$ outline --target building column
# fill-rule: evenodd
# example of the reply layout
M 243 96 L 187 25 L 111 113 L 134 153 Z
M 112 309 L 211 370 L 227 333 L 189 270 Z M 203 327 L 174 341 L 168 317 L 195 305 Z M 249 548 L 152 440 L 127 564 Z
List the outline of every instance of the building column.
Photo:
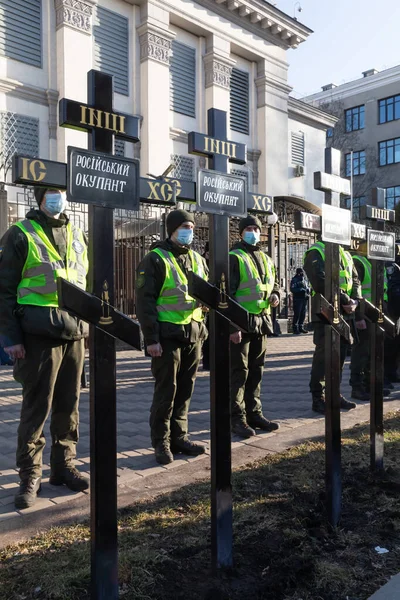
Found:
M 92 16 L 95 0 L 55 0 L 56 18 L 57 60 L 57 87 L 60 98 L 68 98 L 87 103 L 87 73 L 92 67 Z M 87 133 L 72 130 L 68 128 L 62 128 L 58 130 L 57 160 L 66 162 L 68 145 L 83 147 L 87 147 Z M 54 121 L 54 112 L 50 112 L 50 120 Z
M 258 189 L 263 191 L 269 195 L 287 195 L 288 189 L 288 95 L 292 88 L 286 84 L 286 79 L 272 77 L 268 70 L 268 62 L 264 60 L 258 62 L 256 83 L 257 97 L 258 147 L 262 151 L 258 166 L 259 175 L 258 180 Z
M 169 166 L 171 159 L 172 143 L 170 139 L 170 75 L 169 68 L 172 42 L 175 37 L 174 33 L 169 30 L 169 13 L 147 2 L 144 8 L 144 20 L 138 28 L 140 47 L 140 112 L 143 119 L 140 136 L 141 140 L 141 174 L 152 173 L 158 176 Z M 165 100 L 160 102 L 160 95 Z
M 230 42 L 213 35 L 207 39 L 206 52 L 204 56 L 205 82 L 205 110 L 207 115 L 208 109 L 214 108 L 226 111 L 229 124 L 230 87 L 230 81 L 233 67 L 237 62 L 230 58 Z

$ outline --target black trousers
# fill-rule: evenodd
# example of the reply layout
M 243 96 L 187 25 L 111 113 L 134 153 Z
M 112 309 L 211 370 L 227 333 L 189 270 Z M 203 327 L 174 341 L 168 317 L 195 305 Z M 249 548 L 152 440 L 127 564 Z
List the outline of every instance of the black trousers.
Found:
M 52 471 L 56 472 L 66 464 L 70 464 L 76 455 L 79 419 L 78 409 L 80 390 L 80 383 L 84 359 L 84 340 L 72 341 L 54 340 L 26 334 L 24 341 L 26 352 L 26 359 L 17 359 L 14 366 L 14 377 L 22 386 L 23 397 L 18 431 L 17 464 L 21 478 L 41 475 L 43 449 L 46 444 L 42 429 L 51 411 L 50 429 L 52 441 L 50 461 Z
M 303 326 L 305 320 L 307 305 L 307 297 L 297 297 L 293 296 L 293 330 L 297 330 Z
M 312 364 L 310 383 L 310 390 L 313 397 L 320 397 L 324 396 L 325 386 L 325 324 L 318 322 L 314 322 L 314 335 L 313 340 L 315 347 Z M 348 344 L 341 336 L 340 341 L 340 371 L 342 372 L 343 367 L 347 352 Z
M 351 373 L 350 384 L 353 387 L 361 387 L 365 386 L 368 390 L 370 386 L 370 337 L 371 323 L 367 321 L 367 329 L 362 330 L 358 329 L 358 342 L 353 342 L 351 353 L 351 364 L 350 369 Z
M 160 341 L 163 351 L 161 357 L 152 358 L 151 368 L 155 381 L 153 400 L 150 412 L 150 419 L 151 437 L 153 448 L 162 442 L 171 443 L 185 439 L 188 433 L 188 412 L 198 367 L 200 360 L 202 343 L 187 344 L 171 339 L 163 339 Z
M 267 343 L 267 336 L 254 334 L 242 334 L 242 341 L 238 344 L 230 343 L 231 363 L 231 405 L 232 423 L 244 422 L 251 421 L 252 416 L 257 416 L 262 414 L 261 394 L 261 387 Z

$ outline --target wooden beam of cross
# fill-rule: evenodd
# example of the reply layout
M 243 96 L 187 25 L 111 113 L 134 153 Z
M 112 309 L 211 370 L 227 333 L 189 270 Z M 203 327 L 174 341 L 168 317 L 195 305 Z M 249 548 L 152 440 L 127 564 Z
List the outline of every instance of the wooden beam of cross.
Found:
M 83 290 L 62 278 L 57 278 L 57 284 L 58 298 L 60 307 L 77 316 L 89 323 L 102 330 L 112 337 L 128 344 L 132 347 L 138 350 L 142 350 L 140 324 L 119 311 L 107 302 L 108 290 L 105 285 L 101 299 Z
M 379 326 L 383 329 L 386 335 L 392 338 L 395 337 L 395 323 L 376 306 L 366 299 L 363 299 L 363 312 L 368 320 L 372 323 L 379 322 Z M 294 226 L 296 230 L 319 233 L 322 231 L 322 219 L 320 215 L 299 211 L 294 212 Z M 351 249 L 367 253 L 367 229 L 366 225 L 359 223 L 351 222 Z M 321 308 L 325 307 L 324 312 L 327 314 L 317 314 L 324 318 L 332 314 L 332 310 L 325 305 L 326 299 L 321 304 Z M 346 324 L 347 333 L 341 328 L 338 332 L 347 339 L 349 330 L 347 323 Z
M 350 181 L 340 178 L 340 164 L 341 152 L 335 149 L 330 148 L 325 150 L 325 173 L 314 173 L 314 188 L 325 192 L 325 201 L 322 207 L 322 239 L 325 243 L 325 297 L 334 316 L 334 320 L 338 321 L 340 306 L 339 269 L 340 271 L 339 244 L 350 245 L 351 229 L 349 211 L 340 210 L 340 193 L 350 194 Z M 325 326 L 325 391 L 326 407 L 325 412 L 326 466 L 326 487 L 329 521 L 334 527 L 338 524 L 341 513 L 341 497 L 342 493 L 341 470 L 340 391 L 341 368 L 340 355 L 340 333 L 332 326 Z
M 206 281 L 191 271 L 188 276 L 188 282 L 189 294 L 201 302 L 211 310 L 215 310 L 218 314 L 244 332 L 249 332 L 249 312 L 227 294 L 224 280 L 220 288 Z
M 12 181 L 16 184 L 38 186 L 61 189 L 67 189 L 67 164 L 65 163 L 15 154 L 12 161 Z M 140 177 L 140 203 L 164 206 L 173 208 L 177 201 L 196 204 L 196 183 L 182 179 L 174 178 L 166 178 L 162 180 Z M 274 199 L 269 195 L 247 192 L 247 210 L 255 214 L 266 215 L 272 214 L 274 210 Z
M 383 429 L 383 398 L 384 376 L 384 333 L 381 326 L 383 321 L 384 287 L 384 261 L 395 261 L 395 237 L 394 233 L 385 232 L 385 222 L 394 220 L 394 211 L 385 210 L 385 189 L 373 188 L 372 193 L 372 205 L 363 206 L 363 216 L 375 222 L 375 230 L 369 228 L 367 238 L 367 256 L 371 263 L 371 282 L 372 302 L 378 309 L 378 318 L 371 328 L 370 335 L 370 389 L 371 393 L 370 410 L 370 466 L 373 471 L 383 471 L 384 442 Z

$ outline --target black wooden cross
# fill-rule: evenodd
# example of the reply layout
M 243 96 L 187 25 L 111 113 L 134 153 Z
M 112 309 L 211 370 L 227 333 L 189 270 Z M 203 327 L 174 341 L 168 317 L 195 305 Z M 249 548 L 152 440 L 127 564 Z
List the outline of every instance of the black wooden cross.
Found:
M 341 440 L 340 417 L 340 335 L 337 329 L 331 326 L 325 326 L 325 396 L 326 400 L 325 419 L 326 467 L 326 479 L 328 518 L 333 526 L 337 525 L 340 518 L 342 485 L 341 480 Z M 339 273 L 340 267 L 339 246 L 336 240 L 340 240 L 341 225 L 346 225 L 346 217 L 350 217 L 345 210 L 341 219 L 339 214 L 335 224 L 335 216 L 330 228 L 327 223 L 322 223 L 322 238 L 325 242 L 325 297 L 331 306 L 334 321 L 339 322 L 340 302 Z M 340 178 L 340 151 L 330 148 L 325 150 L 325 173 L 314 173 L 314 187 L 325 192 L 325 205 L 329 205 L 339 210 L 341 193 L 350 193 L 350 181 Z M 326 233 L 333 235 L 327 238 L 336 242 L 326 242 Z M 347 235 L 350 239 L 350 230 Z
M 375 230 L 368 230 L 368 240 L 367 255 L 371 262 L 371 279 L 372 303 L 378 310 L 378 317 L 373 324 L 370 335 L 370 388 L 371 392 L 370 411 L 370 461 L 371 469 L 375 471 L 383 471 L 384 438 L 383 433 L 383 398 L 384 376 L 384 330 L 382 326 L 384 322 L 383 308 L 384 298 L 384 261 L 395 261 L 395 235 L 391 233 L 385 233 L 385 221 L 394 221 L 394 211 L 385 210 L 385 189 L 375 188 L 372 191 L 372 205 L 363 206 L 361 216 L 375 221 Z M 393 323 L 393 337 L 395 333 L 395 327 Z
M 212 559 L 214 567 L 232 566 L 232 501 L 231 468 L 230 389 L 230 325 L 228 320 L 224 318 L 215 310 L 211 310 L 210 319 L 210 385 L 211 415 L 211 475 Z M 189 153 L 208 157 L 210 169 L 227 174 L 228 161 L 244 165 L 246 161 L 246 145 L 227 141 L 227 123 L 226 112 L 218 109 L 208 109 L 208 135 L 192 132 L 188 135 Z M 229 294 L 229 217 L 211 213 L 209 217 L 210 243 L 210 281 L 219 289 Z M 210 302 L 202 295 L 197 298 L 210 306 Z

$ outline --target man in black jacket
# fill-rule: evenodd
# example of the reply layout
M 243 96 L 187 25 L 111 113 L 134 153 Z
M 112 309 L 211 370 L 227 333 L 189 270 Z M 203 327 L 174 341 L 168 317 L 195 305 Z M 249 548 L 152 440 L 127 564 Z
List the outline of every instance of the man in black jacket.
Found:
M 137 269 L 136 288 L 136 311 L 143 333 L 147 353 L 152 357 L 152 372 L 155 379 L 155 387 L 150 416 L 151 439 L 157 461 L 161 464 L 167 464 L 173 461 L 173 453 L 182 453 L 190 455 L 197 455 L 205 452 L 205 447 L 188 440 L 188 412 L 201 353 L 201 346 L 207 335 L 202 310 L 196 301 L 188 295 L 187 272 L 192 271 L 207 279 L 207 268 L 204 258 L 189 248 L 193 239 L 194 219 L 192 214 L 183 210 L 174 210 L 168 214 L 166 222 L 168 237 L 165 241 L 157 243 L 141 262 Z
M 267 333 L 272 331 L 272 323 L 270 315 L 270 308 L 279 305 L 279 285 L 277 281 L 275 267 L 270 257 L 262 251 L 258 245 L 262 225 L 257 217 L 249 216 L 239 221 L 239 233 L 242 240 L 233 246 L 230 252 L 230 295 L 249 312 L 250 324 L 250 333 L 243 333 L 236 330 L 231 335 L 231 386 L 232 432 L 241 437 L 247 438 L 256 435 L 255 427 L 269 432 L 279 428 L 279 424 L 270 421 L 263 416 L 261 400 L 261 386 L 267 343 Z
M 304 277 L 304 272 L 302 268 L 296 268 L 296 275 L 291 279 L 290 290 L 293 296 L 293 334 L 308 333 L 307 329 L 304 328 L 304 322 L 306 314 L 307 303 L 310 293 L 310 289 Z
M 42 456 L 45 440 L 42 429 L 51 410 L 51 432 L 52 442 L 50 462 L 50 484 L 65 485 L 76 492 L 89 488 L 89 480 L 82 476 L 73 465 L 78 437 L 80 381 L 84 358 L 84 338 L 88 333 L 87 325 L 58 306 L 56 278 L 61 276 L 85 289 L 88 265 L 86 237 L 80 230 L 72 225 L 64 212 L 67 205 L 64 192 L 57 190 L 36 189 L 35 194 L 40 210 L 30 210 L 25 220 L 17 223 L 5 233 L 0 243 L 0 343 L 14 362 L 14 377 L 22 386 L 23 397 L 18 435 L 17 460 L 21 483 L 15 502 L 16 509 L 26 508 L 34 504 L 41 486 Z

